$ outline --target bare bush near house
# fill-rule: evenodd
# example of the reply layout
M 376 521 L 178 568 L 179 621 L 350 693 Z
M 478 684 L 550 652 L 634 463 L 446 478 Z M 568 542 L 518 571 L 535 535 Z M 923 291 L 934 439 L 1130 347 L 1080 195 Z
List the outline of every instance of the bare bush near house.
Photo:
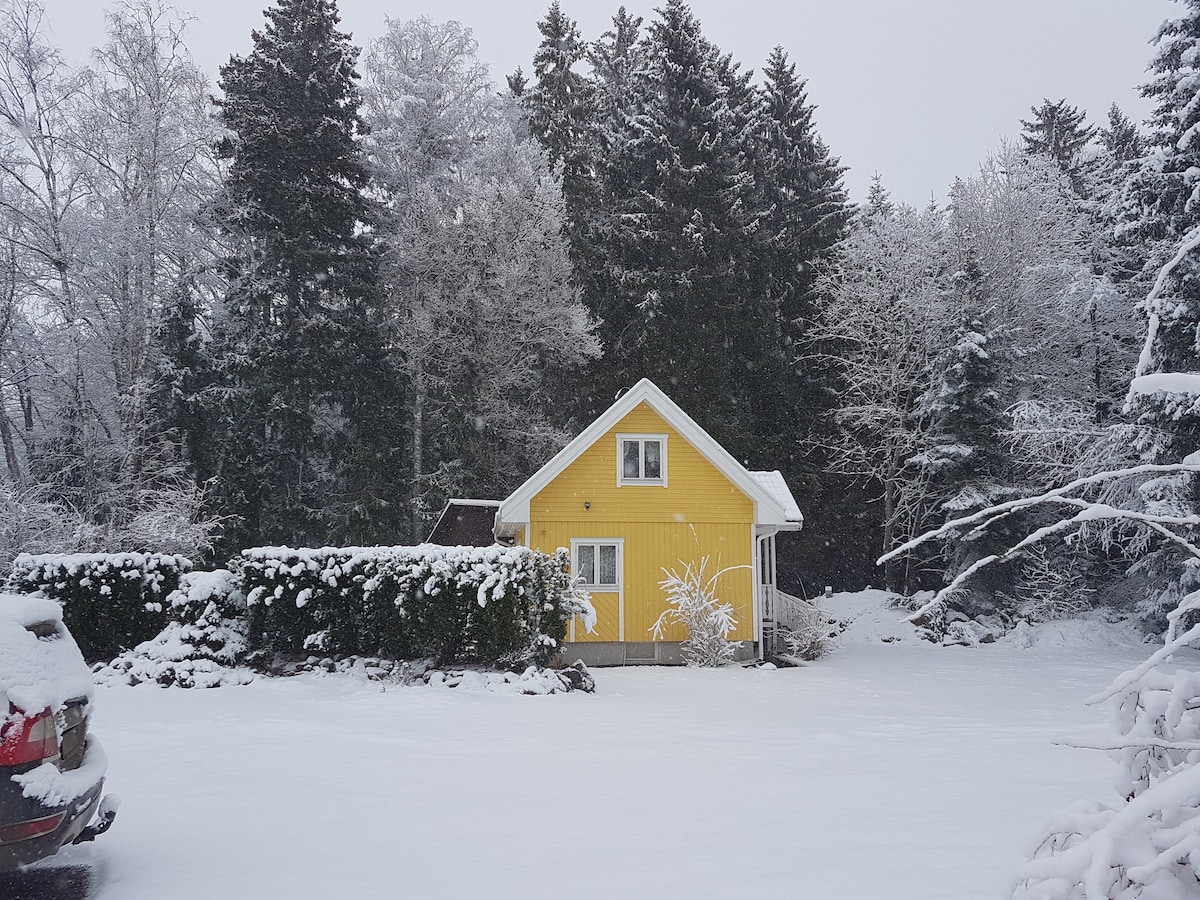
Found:
M 809 661 L 821 658 L 829 652 L 833 635 L 831 622 L 819 602 L 815 600 L 811 601 L 796 598 L 787 605 L 787 623 L 782 630 L 782 636 L 790 656 Z
M 710 576 L 706 574 L 711 559 L 707 555 L 697 563 L 686 563 L 683 573 L 663 568 L 666 578 L 660 583 L 667 595 L 669 608 L 662 613 L 651 629 L 656 639 L 663 639 L 667 625 L 683 624 L 689 635 L 682 643 L 682 654 L 688 666 L 707 667 L 719 667 L 732 662 L 736 645 L 727 638 L 737 624 L 732 605 L 719 599 L 716 594 L 716 585 L 721 576 L 735 567 L 721 569 Z

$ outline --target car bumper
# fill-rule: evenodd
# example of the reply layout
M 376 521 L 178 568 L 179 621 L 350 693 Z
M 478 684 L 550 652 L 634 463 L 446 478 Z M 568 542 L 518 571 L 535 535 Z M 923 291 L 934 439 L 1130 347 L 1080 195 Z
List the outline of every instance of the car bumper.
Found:
M 48 807 L 37 801 L 24 797 L 19 788 L 1 773 L 0 783 L 7 782 L 0 791 L 0 827 L 43 818 L 65 812 L 63 820 L 53 831 L 31 838 L 10 843 L 0 843 L 0 872 L 11 871 L 55 854 L 61 847 L 74 841 L 83 831 L 93 817 L 100 802 L 104 782 L 103 778 L 77 798 L 62 806 Z

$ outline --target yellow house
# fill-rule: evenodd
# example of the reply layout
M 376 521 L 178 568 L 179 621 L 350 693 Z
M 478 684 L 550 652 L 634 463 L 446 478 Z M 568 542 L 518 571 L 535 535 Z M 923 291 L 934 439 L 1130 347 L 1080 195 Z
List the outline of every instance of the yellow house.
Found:
M 730 638 L 742 642 L 742 658 L 760 657 L 774 633 L 777 604 L 774 536 L 780 531 L 800 529 L 803 517 L 779 472 L 749 472 L 648 379 L 642 379 L 502 503 L 495 516 L 495 538 L 548 552 L 569 546 L 574 573 L 590 593 L 599 618 L 593 633 L 586 632 L 578 619 L 570 625 L 563 657 L 596 665 L 680 662 L 679 643 L 686 636 L 682 626 L 672 626 L 656 641 L 653 626 L 667 606 L 663 588 L 664 568 L 678 571 L 707 557 L 709 574 L 724 570 L 717 583 L 717 597 L 733 605 L 738 626 Z

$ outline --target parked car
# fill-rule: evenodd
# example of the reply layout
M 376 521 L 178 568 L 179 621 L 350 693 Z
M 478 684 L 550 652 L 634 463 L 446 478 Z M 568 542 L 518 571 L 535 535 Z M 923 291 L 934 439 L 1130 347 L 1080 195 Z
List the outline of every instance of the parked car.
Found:
M 0 874 L 56 854 L 64 845 L 90 840 L 107 829 L 116 816 L 116 797 L 102 798 L 107 760 L 98 742 L 88 732 L 94 690 L 89 669 L 63 622 L 59 605 L 41 597 L 0 594 Z

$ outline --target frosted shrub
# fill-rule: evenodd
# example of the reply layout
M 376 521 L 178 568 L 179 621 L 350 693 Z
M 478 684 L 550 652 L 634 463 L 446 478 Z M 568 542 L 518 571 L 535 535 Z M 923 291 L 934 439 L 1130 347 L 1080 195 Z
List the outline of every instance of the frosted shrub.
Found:
M 818 659 L 828 654 L 833 636 L 832 624 L 819 602 L 796 598 L 788 603 L 785 610 L 785 623 L 781 628 L 781 635 L 790 656 L 809 661 Z
M 246 670 L 235 668 L 246 650 L 245 598 L 241 590 L 240 579 L 228 570 L 221 569 L 211 572 L 193 572 L 182 575 L 179 587 L 166 600 L 170 622 L 161 633 L 96 670 L 97 681 L 133 684 L 148 682 L 163 686 L 204 687 L 248 683 L 252 677 Z
M 728 636 L 737 625 L 731 604 L 720 601 L 716 594 L 716 585 L 720 576 L 731 569 L 721 569 L 711 576 L 705 576 L 710 557 L 704 556 L 699 563 L 688 563 L 682 574 L 674 570 L 662 569 L 666 577 L 659 585 L 666 591 L 669 608 L 662 613 L 651 629 L 655 638 L 661 640 L 668 625 L 678 623 L 686 628 L 688 636 L 682 643 L 682 655 L 689 666 L 719 667 L 732 661 L 737 644 L 728 640 Z

